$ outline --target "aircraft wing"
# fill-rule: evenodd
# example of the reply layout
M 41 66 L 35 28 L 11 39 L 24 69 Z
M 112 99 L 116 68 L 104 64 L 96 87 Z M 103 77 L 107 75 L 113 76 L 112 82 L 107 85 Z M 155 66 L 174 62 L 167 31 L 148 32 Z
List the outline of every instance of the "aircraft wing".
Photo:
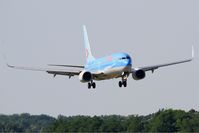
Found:
M 193 60 L 194 56 L 194 49 L 192 46 L 192 57 L 190 59 L 186 59 L 174 62 L 167 63 L 163 64 L 155 65 L 142 67 L 134 68 L 133 68 L 132 72 L 134 70 L 138 70 L 139 69 L 145 71 L 150 71 L 154 72 L 154 70 L 158 69 L 158 68 L 167 66 L 179 64 L 189 62 Z
M 79 69 L 75 68 L 74 69 L 60 68 L 53 68 L 55 67 L 49 68 L 42 68 L 28 67 L 16 66 L 7 64 L 8 67 L 16 69 L 28 70 L 37 71 L 44 71 L 48 73 L 49 74 L 53 74 L 54 76 L 59 75 L 65 75 L 70 77 L 72 76 L 79 75 L 83 69 Z
M 140 69 L 146 71 L 150 71 L 154 72 L 155 69 L 159 69 L 158 68 L 167 66 L 174 65 L 178 64 L 192 61 L 192 59 L 187 59 L 189 60 L 184 60 L 170 63 L 162 64 L 150 66 L 140 67 L 136 69 Z

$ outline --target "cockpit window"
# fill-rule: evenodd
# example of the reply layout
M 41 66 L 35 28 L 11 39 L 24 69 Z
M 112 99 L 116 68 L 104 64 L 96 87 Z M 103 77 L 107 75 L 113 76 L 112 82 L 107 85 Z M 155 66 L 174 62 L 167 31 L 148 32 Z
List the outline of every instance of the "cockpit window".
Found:
M 120 58 L 120 60 L 129 59 L 131 58 L 128 56 Z
M 128 56 L 125 58 L 130 59 L 130 57 Z

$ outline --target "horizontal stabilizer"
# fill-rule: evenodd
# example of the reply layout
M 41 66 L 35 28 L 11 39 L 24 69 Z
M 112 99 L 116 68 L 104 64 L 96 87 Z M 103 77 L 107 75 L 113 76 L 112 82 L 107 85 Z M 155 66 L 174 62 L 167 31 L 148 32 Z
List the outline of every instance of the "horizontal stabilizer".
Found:
M 55 66 L 68 67 L 80 68 L 84 68 L 84 66 L 72 65 L 63 65 L 51 64 L 47 64 L 50 66 Z

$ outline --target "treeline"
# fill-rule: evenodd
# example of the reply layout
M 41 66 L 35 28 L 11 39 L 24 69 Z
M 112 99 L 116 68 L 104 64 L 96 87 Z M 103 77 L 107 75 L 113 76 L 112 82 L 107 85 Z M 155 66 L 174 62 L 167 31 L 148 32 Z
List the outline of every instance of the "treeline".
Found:
M 7 115 L 0 115 L 0 132 L 58 132 L 199 132 L 199 112 L 192 110 L 186 112 L 182 110 L 176 110 L 168 109 L 166 110 L 162 109 L 155 113 L 144 116 L 133 115 L 125 116 L 114 115 L 106 116 L 74 116 L 68 117 L 60 115 L 56 119 L 52 117 L 44 115 L 35 116 L 27 114 L 15 115 L 5 116 Z
M 27 113 L 25 113 L 18 115 L 19 114 L 9 115 L 0 115 L 0 132 L 28 132 L 26 133 L 35 132 L 40 132 L 44 130 L 45 128 L 49 127 L 49 125 L 53 124 L 56 120 L 55 118 L 45 115 L 31 115 Z

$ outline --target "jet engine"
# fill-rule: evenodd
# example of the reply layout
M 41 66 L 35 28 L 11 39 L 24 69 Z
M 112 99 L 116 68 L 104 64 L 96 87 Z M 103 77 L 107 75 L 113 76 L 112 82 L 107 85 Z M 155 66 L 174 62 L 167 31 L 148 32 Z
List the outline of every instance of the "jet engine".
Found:
M 90 72 L 86 71 L 82 71 L 79 75 L 79 80 L 82 82 L 88 82 L 92 80 L 92 74 Z
M 146 75 L 144 70 L 139 69 L 137 70 L 136 70 L 132 72 L 132 76 L 134 80 L 139 80 L 144 79 Z

